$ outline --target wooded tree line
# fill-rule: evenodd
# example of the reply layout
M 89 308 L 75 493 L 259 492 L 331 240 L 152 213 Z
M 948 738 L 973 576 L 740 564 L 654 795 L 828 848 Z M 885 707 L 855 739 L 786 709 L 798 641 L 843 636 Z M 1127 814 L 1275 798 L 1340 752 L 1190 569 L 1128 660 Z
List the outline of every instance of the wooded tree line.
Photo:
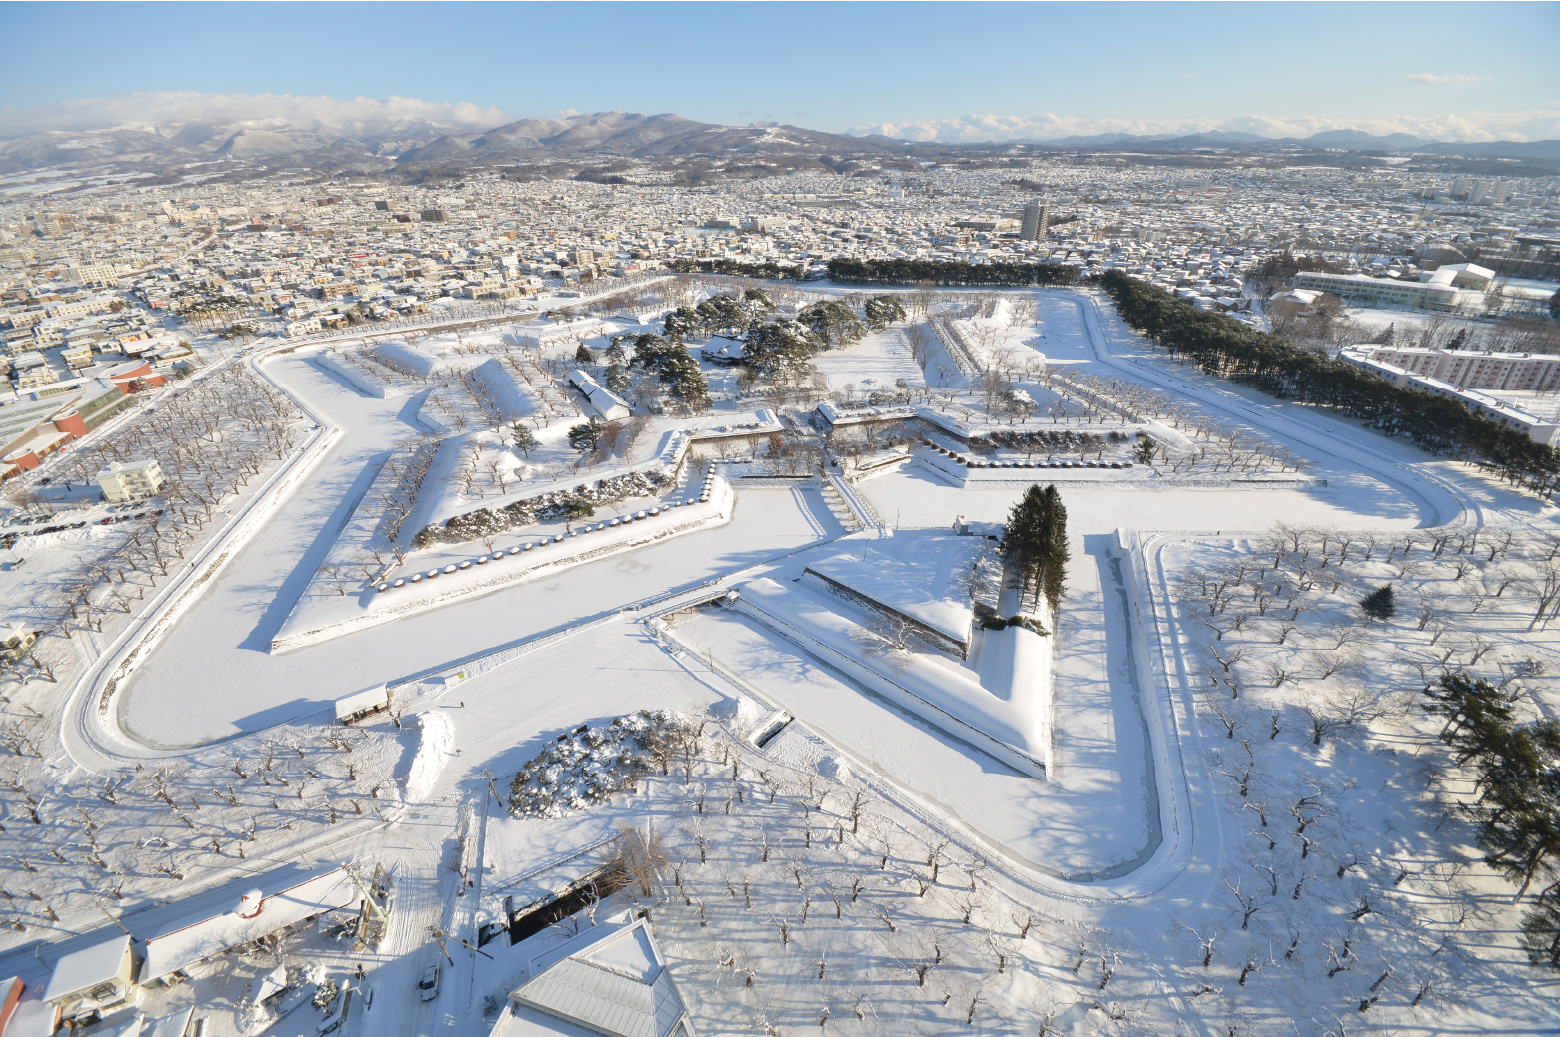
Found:
M 802 280 L 806 278 L 806 267 L 769 262 L 745 263 L 727 259 L 684 259 L 672 262 L 670 269 L 680 273 L 695 273 L 704 272 L 772 280 Z
M 1133 328 L 1157 340 L 1173 357 L 1191 359 L 1203 373 L 1253 386 L 1269 394 L 1339 411 L 1391 436 L 1405 436 L 1421 448 L 1476 463 L 1548 499 L 1560 483 L 1560 456 L 1551 448 L 1466 407 L 1458 401 L 1418 389 L 1402 388 L 1348 363 L 1317 352 L 1300 349 L 1281 336 L 1254 330 L 1224 315 L 1203 311 L 1160 289 L 1114 269 L 1103 276 L 1100 283 L 1113 300 L 1119 315 Z
M 1453 749 L 1456 763 L 1476 770 L 1478 798 L 1464 809 L 1480 826 L 1478 841 L 1486 863 L 1520 886 L 1518 898 L 1526 895 L 1536 881 L 1543 884 L 1523 921 L 1523 943 L 1532 962 L 1560 970 L 1560 720 L 1546 719 L 1519 725 L 1513 696 L 1482 679 L 1459 672 L 1444 677 L 1425 688 L 1427 711 L 1444 719 L 1440 739 Z
M 1022 285 L 1071 285 L 1079 282 L 1080 268 L 1071 265 L 1028 263 L 981 263 L 911 259 L 878 259 L 870 260 L 842 257 L 830 260 L 828 266 L 830 279 L 837 281 L 865 283 L 924 283 L 962 285 L 983 284 Z

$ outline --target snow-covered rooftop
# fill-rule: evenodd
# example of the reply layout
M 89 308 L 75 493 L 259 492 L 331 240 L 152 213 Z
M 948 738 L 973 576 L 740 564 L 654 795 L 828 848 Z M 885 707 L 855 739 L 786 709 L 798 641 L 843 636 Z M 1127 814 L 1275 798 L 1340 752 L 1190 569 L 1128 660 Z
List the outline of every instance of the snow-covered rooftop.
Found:
M 56 963 L 43 999 L 52 1002 L 110 981 L 117 977 L 131 942 L 131 935 L 125 934 L 65 955 Z
M 531 960 L 526 967 L 531 978 L 510 995 L 517 1007 L 510 1027 L 503 1030 L 506 1035 L 524 1033 L 526 1009 L 612 1037 L 694 1037 L 684 1004 L 668 972 L 645 919 L 620 916 L 577 939 Z
M 147 958 L 142 978 L 149 981 L 175 973 L 230 948 L 243 946 L 278 930 L 329 910 L 346 907 L 360 899 L 361 894 L 344 866 L 326 871 L 281 891 L 259 898 L 259 910 L 246 917 L 234 910 L 171 928 L 147 940 Z

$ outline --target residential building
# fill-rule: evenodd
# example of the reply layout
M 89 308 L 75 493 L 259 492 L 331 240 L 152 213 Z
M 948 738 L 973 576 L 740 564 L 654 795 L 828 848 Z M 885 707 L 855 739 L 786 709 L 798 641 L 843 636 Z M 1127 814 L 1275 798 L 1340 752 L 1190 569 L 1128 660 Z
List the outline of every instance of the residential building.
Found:
M 37 634 L 19 621 L 11 620 L 0 624 L 0 655 L 14 663 L 25 657 L 37 638 Z
M 286 879 L 289 884 L 268 895 L 257 889 L 243 895 L 232 911 L 182 921 L 147 939 L 142 982 L 168 985 L 200 963 L 284 931 L 294 931 L 330 912 L 357 907 L 363 898 L 362 891 L 346 867 L 335 867 L 300 880 Z
M 25 989 L 25 983 L 18 977 L 14 976 L 0 982 L 0 1034 L 4 1034 L 8 1023 L 15 1012 Z
M 124 1005 L 130 998 L 135 986 L 140 960 L 132 936 L 124 934 L 67 954 L 56 963 L 43 999 L 58 1011 L 62 1022 L 78 1025 L 100 1019 L 103 1013 Z
M 1370 359 L 1390 364 L 1416 375 L 1441 381 L 1457 387 L 1490 390 L 1542 391 L 1560 390 L 1560 354 L 1501 353 L 1471 350 L 1451 350 L 1373 345 L 1350 346 L 1351 351 L 1365 351 Z
M 1385 379 L 1402 388 L 1413 388 L 1456 400 L 1502 425 L 1519 430 L 1536 442 L 1554 444 L 1560 437 L 1560 425 L 1540 418 L 1488 393 L 1475 388 L 1460 386 L 1429 376 L 1418 374 L 1386 359 L 1376 359 L 1373 353 L 1376 347 L 1362 346 L 1340 350 L 1339 358 Z M 1468 374 L 1470 378 L 1492 376 L 1474 371 Z
M 564 942 L 536 952 L 526 963 L 523 983 L 510 993 L 504 1010 L 490 1032 L 490 1037 L 532 1037 L 581 1032 L 622 1037 L 697 1037 L 690 1016 L 656 942 L 648 918 L 623 912 Z
M 600 418 L 607 421 L 618 420 L 629 417 L 632 413 L 628 403 L 597 382 L 588 374 L 579 370 L 573 370 L 569 376 L 569 383 L 584 396 L 590 407 Z
M 127 463 L 113 462 L 99 471 L 96 478 L 106 500 L 112 503 L 143 499 L 154 496 L 167 484 L 156 458 L 143 461 Z
M 1050 218 L 1050 204 L 1048 199 L 1042 200 L 1036 199 L 1027 204 L 1023 212 L 1020 239 L 1030 241 L 1043 239 L 1048 231 Z

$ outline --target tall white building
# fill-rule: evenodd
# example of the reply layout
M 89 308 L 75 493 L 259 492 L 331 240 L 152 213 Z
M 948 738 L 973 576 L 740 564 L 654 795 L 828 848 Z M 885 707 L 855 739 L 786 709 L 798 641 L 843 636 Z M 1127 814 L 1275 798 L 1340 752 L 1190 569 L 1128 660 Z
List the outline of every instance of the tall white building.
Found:
M 1044 237 L 1048 229 L 1049 223 L 1049 200 L 1036 200 L 1029 202 L 1023 211 L 1021 230 L 1021 239 L 1026 240 L 1038 240 Z
M 167 484 L 156 458 L 143 461 L 127 463 L 114 462 L 99 471 L 96 478 L 106 500 L 112 503 L 148 498 L 155 495 Z
M 1372 373 L 1400 387 L 1418 389 L 1451 398 L 1501 424 L 1521 431 L 1536 442 L 1552 444 L 1560 434 L 1560 425 L 1545 420 L 1483 390 L 1536 390 L 1547 384 L 1559 384 L 1560 357 L 1456 351 L 1409 349 L 1363 345 L 1341 349 L 1339 359 Z M 1443 377 L 1434 376 L 1430 371 L 1439 371 Z

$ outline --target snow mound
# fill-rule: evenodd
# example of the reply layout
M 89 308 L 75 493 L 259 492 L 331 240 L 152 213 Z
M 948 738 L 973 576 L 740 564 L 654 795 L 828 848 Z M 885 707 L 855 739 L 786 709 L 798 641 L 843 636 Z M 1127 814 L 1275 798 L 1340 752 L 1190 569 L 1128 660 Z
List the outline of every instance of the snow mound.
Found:
M 768 714 L 769 710 L 755 701 L 744 696 L 724 699 L 711 705 L 708 710 L 712 717 L 729 723 L 738 728 L 756 723 Z
M 594 728 L 584 725 L 559 737 L 520 769 L 510 786 L 510 813 L 518 817 L 558 818 L 609 799 L 614 793 L 635 787 L 637 780 L 658 766 L 664 771 L 680 756 L 684 746 L 697 739 L 702 725 L 695 719 L 668 710 L 644 711 L 614 718 L 609 724 Z
M 382 343 L 368 351 L 368 355 L 390 369 L 411 377 L 429 378 L 437 372 L 455 369 L 457 365 L 442 357 L 434 357 L 406 343 L 394 341 Z
M 425 712 L 417 715 L 419 727 L 419 744 L 405 783 L 405 796 L 408 801 L 425 797 L 432 789 L 452 752 L 453 738 L 453 728 L 447 716 L 437 712 Z
M 852 776 L 848 764 L 838 756 L 831 755 L 824 758 L 818 765 L 818 773 L 824 778 L 843 783 L 849 780 Z
M 531 387 L 518 384 L 512 372 L 504 367 L 496 358 L 477 365 L 470 373 L 493 393 L 500 407 L 508 418 L 524 417 L 541 410 L 541 403 L 535 391 Z

